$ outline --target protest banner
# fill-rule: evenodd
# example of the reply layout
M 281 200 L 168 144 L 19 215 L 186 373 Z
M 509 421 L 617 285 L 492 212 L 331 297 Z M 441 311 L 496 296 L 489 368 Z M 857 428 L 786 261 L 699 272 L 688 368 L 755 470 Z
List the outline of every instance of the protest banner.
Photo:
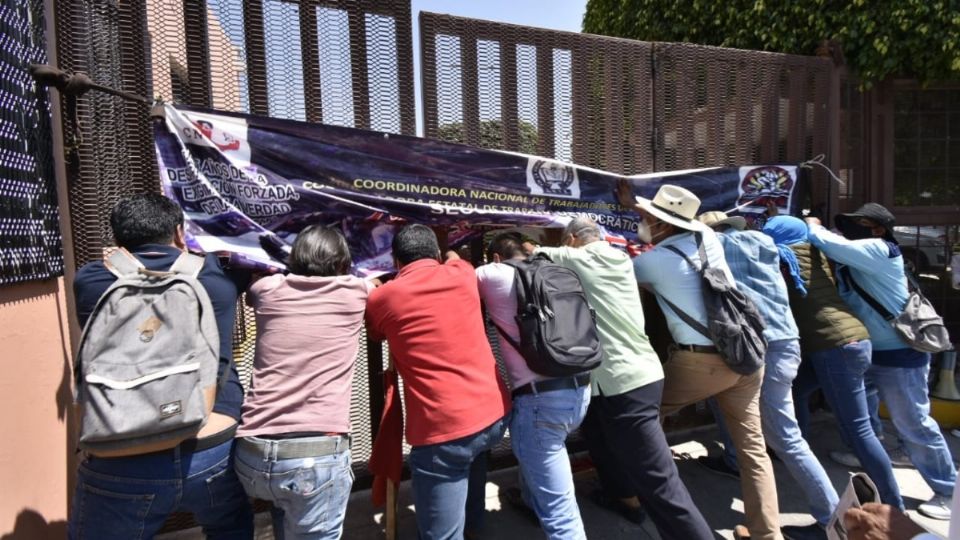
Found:
M 441 141 L 357 129 L 165 105 L 154 126 L 157 155 L 164 193 L 181 204 L 185 212 L 188 246 L 207 252 L 230 252 L 239 265 L 280 268 L 297 233 L 312 223 L 340 227 L 349 242 L 356 275 L 371 276 L 393 271 L 389 245 L 397 228 L 408 221 L 449 228 L 449 243 L 459 244 L 492 227 L 562 227 L 576 214 L 590 215 L 604 230 L 609 240 L 619 243 L 635 242 L 639 215 L 618 205 L 614 191 L 619 179 L 626 178 L 637 195 L 651 198 L 663 183 L 674 183 L 695 192 L 702 201 L 701 211 L 725 210 L 753 217 L 761 215 L 771 200 L 785 213 L 796 213 L 798 202 L 798 165 L 773 165 L 726 167 L 624 176 L 541 157 L 472 147 Z

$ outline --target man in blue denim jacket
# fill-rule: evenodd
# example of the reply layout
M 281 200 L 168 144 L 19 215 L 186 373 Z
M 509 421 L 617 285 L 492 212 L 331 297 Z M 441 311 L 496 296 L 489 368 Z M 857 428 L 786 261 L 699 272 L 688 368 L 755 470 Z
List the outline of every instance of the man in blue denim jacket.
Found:
M 787 285 L 781 272 L 781 260 L 794 277 L 789 284 L 806 294 L 793 251 L 781 252 L 771 238 L 757 231 L 746 230 L 746 220 L 740 216 L 728 217 L 724 212 L 714 211 L 701 214 L 697 219 L 717 231 L 727 264 L 738 286 L 756 305 L 766 324 L 764 336 L 768 344 L 765 356 L 765 370 L 761 389 L 760 404 L 762 427 L 767 444 L 774 449 L 807 497 L 812 513 L 821 527 L 826 526 L 839 500 L 838 495 L 824 469 L 801 434 L 792 401 L 792 384 L 797 375 L 801 357 L 798 328 L 790 308 Z M 723 458 L 701 458 L 701 463 L 711 469 L 719 465 L 728 467 L 739 477 L 734 448 L 720 414 L 715 413 L 725 445 Z M 715 403 L 711 402 L 711 408 L 716 409 Z M 710 459 L 720 460 L 711 464 Z
M 867 373 L 867 378 L 878 390 L 881 398 L 886 404 L 908 456 L 936 495 L 917 509 L 920 513 L 934 519 L 949 520 L 951 515 L 950 502 L 956 478 L 956 472 L 949 449 L 937 424 L 929 415 L 928 380 L 930 355 L 913 349 L 900 337 L 889 322 L 869 304 L 851 283 L 855 283 L 891 313 L 902 313 L 909 294 L 902 254 L 893 234 L 895 218 L 884 206 L 868 202 L 854 213 L 836 215 L 835 224 L 842 236 L 825 229 L 816 218 L 807 218 L 809 241 L 836 263 L 839 292 L 844 300 L 866 326 L 873 344 L 872 364 Z

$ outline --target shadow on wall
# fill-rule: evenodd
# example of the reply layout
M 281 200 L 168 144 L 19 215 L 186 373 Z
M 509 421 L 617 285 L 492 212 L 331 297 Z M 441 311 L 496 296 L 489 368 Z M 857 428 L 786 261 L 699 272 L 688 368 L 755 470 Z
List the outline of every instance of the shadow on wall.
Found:
M 59 382 L 54 395 L 48 397 L 55 400 L 58 422 L 66 424 L 63 455 L 67 463 L 67 474 L 62 493 L 49 493 L 48 497 L 64 497 L 68 508 L 73 491 L 77 462 L 75 428 L 75 415 L 72 390 L 72 357 L 70 353 L 70 324 L 61 299 L 65 285 L 63 279 L 50 279 L 0 287 L 0 309 L 3 313 L 5 321 L 13 321 L 13 327 L 0 329 L 0 341 L 13 340 L 22 341 L 27 349 L 43 344 L 42 352 L 32 351 L 33 357 L 39 356 L 47 361 L 57 360 L 59 364 Z M 0 531 L 0 540 L 36 538 L 64 538 L 66 534 L 66 522 L 58 521 L 48 524 L 43 516 L 34 510 L 26 508 L 18 515 L 15 528 L 13 532 Z M 36 322 L 21 322 L 21 317 L 26 321 L 45 321 L 40 328 Z M 52 424 L 49 429 L 63 429 Z M 56 321 L 48 325 L 46 321 Z
M 9 306 L 43 301 L 45 296 L 51 295 L 56 296 L 59 291 L 59 279 L 53 278 L 51 279 L 5 285 L 0 288 L 0 307 L 4 307 Z
M 67 521 L 56 521 L 48 523 L 45 518 L 34 510 L 24 509 L 18 514 L 13 530 L 0 536 L 0 540 L 60 540 L 66 537 L 67 533 Z

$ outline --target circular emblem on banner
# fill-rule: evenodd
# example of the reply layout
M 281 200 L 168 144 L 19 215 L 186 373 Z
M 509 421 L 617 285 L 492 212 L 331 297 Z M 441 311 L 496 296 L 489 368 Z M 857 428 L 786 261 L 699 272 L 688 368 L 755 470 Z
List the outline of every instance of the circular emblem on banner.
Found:
M 788 207 L 790 195 L 794 186 L 794 180 L 786 169 L 776 166 L 757 167 L 747 172 L 742 179 L 740 187 L 741 195 L 738 201 L 738 206 L 750 203 L 754 208 L 763 207 L 772 202 L 778 207 Z
M 543 160 L 536 160 L 532 167 L 532 175 L 535 182 L 543 191 L 547 195 L 557 195 L 570 196 L 573 192 L 569 189 L 575 179 L 575 173 L 572 166 L 562 164 L 555 161 Z

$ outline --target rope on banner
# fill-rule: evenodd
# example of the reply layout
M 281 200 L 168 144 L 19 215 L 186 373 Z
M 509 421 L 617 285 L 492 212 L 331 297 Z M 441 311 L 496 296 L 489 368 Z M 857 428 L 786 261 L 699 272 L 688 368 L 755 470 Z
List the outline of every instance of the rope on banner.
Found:
M 841 179 L 827 166 L 823 164 L 826 155 L 822 153 L 810 160 L 804 162 L 799 165 L 801 168 L 812 169 L 816 166 L 818 166 L 827 172 L 831 178 L 837 182 L 840 186 L 845 188 L 846 186 L 845 182 Z

